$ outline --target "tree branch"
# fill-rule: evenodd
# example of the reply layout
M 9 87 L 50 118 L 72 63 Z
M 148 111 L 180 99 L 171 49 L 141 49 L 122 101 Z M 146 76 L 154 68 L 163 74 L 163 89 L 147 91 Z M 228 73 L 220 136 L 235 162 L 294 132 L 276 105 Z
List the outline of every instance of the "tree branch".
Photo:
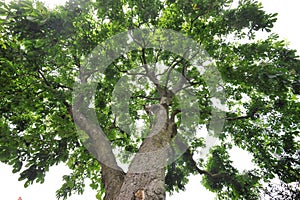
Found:
M 257 108 L 255 108 L 249 112 L 250 113 L 244 116 L 239 116 L 230 118 L 226 118 L 227 121 L 229 121 L 241 120 L 245 119 L 254 118 L 254 116 L 258 111 L 259 109 Z
M 126 73 L 128 75 L 134 75 L 132 76 L 140 75 L 144 76 L 147 74 L 139 73 L 132 73 L 127 71 L 129 70 L 121 70 L 114 62 L 113 64 L 117 69 L 119 72 Z
M 179 81 L 175 87 L 174 85 L 174 88 L 172 90 L 173 93 L 175 94 L 182 89 L 184 85 L 187 81 L 186 77 L 185 79 L 186 75 L 187 66 L 184 62 L 182 70 L 182 76 L 181 76 Z
M 73 91 L 73 88 L 72 88 L 68 86 L 66 86 L 56 82 L 51 83 L 47 80 L 45 76 L 41 71 L 40 69 L 36 70 L 38 71 L 38 73 L 46 84 L 47 86 L 53 89 L 61 88 L 70 89 L 68 90 Z
M 155 73 L 148 68 L 145 52 L 145 51 L 144 47 L 142 50 L 142 54 L 141 59 L 143 66 L 146 72 L 146 75 L 150 80 L 156 87 L 156 88 L 162 97 L 163 96 L 164 96 L 166 92 L 165 91 L 160 85 L 158 80 L 156 76 L 155 77 Z
M 85 132 L 89 137 L 89 139 L 85 141 L 85 145 L 93 155 L 97 159 L 101 166 L 102 175 L 103 175 L 102 181 L 105 187 L 106 191 L 106 196 L 111 197 L 116 197 L 120 190 L 123 183 L 125 174 L 123 170 L 117 164 L 115 156 L 112 151 L 112 147 L 109 141 L 103 132 L 101 128 L 91 121 L 80 111 L 79 106 L 77 101 L 73 106 L 72 115 L 73 119 L 79 128 Z
M 170 120 L 173 122 L 174 122 L 175 118 L 176 115 L 182 111 L 179 109 L 175 109 L 171 114 Z
M 210 176 L 212 175 L 208 172 L 199 168 L 197 165 L 197 164 L 193 158 L 193 155 L 190 149 L 188 148 L 184 154 L 183 155 L 191 165 L 191 167 L 201 175 L 204 175 L 202 174 Z
M 219 181 L 226 182 L 232 185 L 232 187 L 237 188 L 241 188 L 242 186 L 240 182 L 233 176 L 227 173 L 219 173 L 213 174 L 205 170 L 200 169 L 197 165 L 197 164 L 194 160 L 192 156 L 193 156 L 189 148 L 184 154 L 184 155 L 188 160 L 191 164 L 192 168 L 199 173 L 199 174 L 208 176 L 210 178 L 214 181 Z
M 190 31 L 191 31 L 193 24 L 197 19 L 207 14 L 209 11 L 214 5 L 213 4 L 215 3 L 212 3 L 210 4 L 208 9 L 202 13 L 200 13 L 197 15 L 195 15 L 197 16 L 193 18 L 190 23 Z M 199 11 L 199 8 L 198 9 Z
M 141 98 L 142 98 L 150 100 L 160 100 L 161 98 L 156 97 L 158 98 L 153 97 L 149 97 L 142 95 L 137 95 L 134 97 Z
M 230 118 L 226 118 L 227 121 L 233 121 L 237 120 L 248 119 L 252 117 L 253 116 L 247 115 L 243 116 L 239 116 Z
M 171 72 L 172 72 L 177 65 L 184 60 L 184 57 L 181 57 L 181 59 L 177 60 L 174 62 L 172 64 L 167 71 L 167 75 L 165 85 L 166 89 L 167 88 L 170 77 Z M 186 54 L 187 50 L 186 52 L 183 54 Z

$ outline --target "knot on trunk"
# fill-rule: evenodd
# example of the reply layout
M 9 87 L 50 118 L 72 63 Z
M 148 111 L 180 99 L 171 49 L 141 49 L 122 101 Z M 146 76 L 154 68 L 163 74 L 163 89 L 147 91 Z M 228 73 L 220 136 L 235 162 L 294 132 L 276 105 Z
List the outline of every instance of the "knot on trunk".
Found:
M 142 189 L 140 189 L 136 191 L 134 197 L 135 195 L 135 200 L 145 200 L 145 191 Z

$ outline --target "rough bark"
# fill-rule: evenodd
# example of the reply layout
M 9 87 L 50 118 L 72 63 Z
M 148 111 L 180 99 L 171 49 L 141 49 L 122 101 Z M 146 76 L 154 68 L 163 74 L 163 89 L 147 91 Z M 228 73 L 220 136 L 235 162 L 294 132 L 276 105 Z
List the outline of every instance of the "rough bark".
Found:
M 101 166 L 102 176 L 101 180 L 105 186 L 106 192 L 104 200 L 140 200 L 144 199 L 159 200 L 165 200 L 165 170 L 169 148 L 169 143 L 173 129 L 172 122 L 168 118 L 167 109 L 161 105 L 152 105 L 152 113 L 157 117 L 154 125 L 147 137 L 144 140 L 138 152 L 133 159 L 126 174 L 123 171 L 117 164 L 115 157 L 112 151 L 112 147 L 102 131 L 101 128 L 91 122 L 86 116 L 75 109 L 72 111 L 77 113 L 73 117 L 77 125 L 89 135 L 89 143 L 86 145 L 93 154 L 98 160 Z
M 131 163 L 127 174 L 124 181 L 117 200 L 130 200 L 135 199 L 140 200 L 144 199 L 159 200 L 165 200 L 165 168 L 167 160 L 169 139 L 170 139 L 172 129 L 170 127 L 167 118 L 167 112 L 165 108 L 161 105 L 156 105 L 154 113 L 155 112 L 157 120 L 153 128 L 141 146 L 138 153 L 135 156 Z
M 119 194 L 123 181 L 124 183 L 124 179 L 125 173 L 121 170 L 116 170 L 110 167 L 107 167 L 107 166 L 100 163 L 102 172 L 102 180 L 101 180 L 104 185 L 106 191 L 105 195 L 104 200 L 115 200 Z

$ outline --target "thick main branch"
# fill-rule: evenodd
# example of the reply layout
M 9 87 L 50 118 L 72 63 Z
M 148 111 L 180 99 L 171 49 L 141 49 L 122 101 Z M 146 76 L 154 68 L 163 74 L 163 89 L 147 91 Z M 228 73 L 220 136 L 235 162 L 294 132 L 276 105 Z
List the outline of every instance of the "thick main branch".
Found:
M 101 129 L 101 128 L 91 121 L 82 113 L 77 109 L 75 104 L 73 108 L 73 118 L 79 128 L 85 132 L 89 137 L 85 144 L 88 149 L 96 158 L 99 162 L 101 166 L 102 176 L 102 181 L 105 187 L 106 191 L 106 195 L 104 199 L 107 200 L 114 200 L 117 195 L 118 195 L 123 182 L 125 173 L 123 171 L 117 164 L 114 154 L 113 154 L 111 145 L 107 138 Z

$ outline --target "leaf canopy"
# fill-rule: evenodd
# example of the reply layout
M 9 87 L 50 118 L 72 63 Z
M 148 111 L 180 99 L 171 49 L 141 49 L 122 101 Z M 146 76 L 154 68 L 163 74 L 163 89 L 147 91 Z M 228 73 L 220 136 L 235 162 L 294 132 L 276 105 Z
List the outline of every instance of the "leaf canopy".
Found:
M 218 136 L 219 144 L 211 149 L 208 158 L 194 161 L 193 157 L 205 146 L 205 138 L 196 136 L 189 140 L 189 151 L 167 167 L 166 178 L 166 187 L 169 192 L 184 190 L 189 175 L 200 173 L 199 168 L 205 169 L 202 183 L 209 190 L 217 193 L 219 199 L 258 199 L 263 191 L 264 183 L 269 183 L 276 177 L 286 184 L 299 181 L 300 81 L 300 62 L 295 50 L 289 49 L 284 41 L 280 40 L 277 34 L 270 32 L 278 14 L 266 13 L 260 2 L 249 0 L 241 0 L 235 8 L 232 0 L 205 0 L 201 1 L 171 0 L 126 0 L 84 0 L 68 1 L 65 5 L 50 9 L 38 1 L 23 0 L 0 4 L 0 94 L 1 98 L 0 105 L 0 161 L 13 166 L 13 173 L 20 173 L 20 180 L 26 180 L 25 187 L 36 182 L 43 183 L 45 175 L 51 166 L 64 162 L 74 172 L 63 177 L 65 183 L 57 193 L 57 197 L 65 198 L 74 192 L 83 193 L 84 178 L 90 178 L 92 182 L 90 186 L 98 192 L 98 199 L 105 193 L 101 178 L 101 166 L 82 144 L 74 124 L 71 110 L 73 86 L 82 66 L 83 62 L 97 45 L 114 35 L 131 29 L 156 28 L 171 29 L 189 37 L 201 45 L 215 61 L 224 83 L 223 88 L 226 92 L 226 121 L 224 129 Z M 158 49 L 144 49 L 130 52 L 116 59 L 107 69 L 99 80 L 94 101 L 94 106 L 100 125 L 113 147 L 129 153 L 117 155 L 123 163 L 129 162 L 133 153 L 137 152 L 143 139 L 137 128 L 135 133 L 128 133 L 123 127 L 135 128 L 128 125 L 128 121 L 143 122 L 145 131 L 150 129 L 151 120 L 144 106 L 159 103 L 160 94 L 149 80 L 136 73 L 143 62 L 160 63 L 168 67 L 161 72 L 161 80 L 174 84 L 179 80 L 169 80 L 167 73 L 178 73 L 184 75 L 195 92 L 200 113 L 200 118 L 196 125 L 208 129 L 213 105 L 210 99 L 210 93 L 203 78 L 190 62 L 171 52 L 165 52 Z M 122 100 L 113 101 L 113 93 L 116 85 L 121 78 L 128 80 L 143 80 L 143 87 L 132 86 L 134 90 L 129 103 L 129 114 L 117 118 L 112 111 L 112 105 Z M 235 146 L 250 152 L 256 166 L 253 170 L 241 172 L 233 166 L 228 150 Z M 169 111 L 175 111 L 179 105 L 178 100 L 174 97 Z M 260 32 L 268 33 L 267 39 L 256 39 Z M 177 126 L 181 123 L 178 113 Z

